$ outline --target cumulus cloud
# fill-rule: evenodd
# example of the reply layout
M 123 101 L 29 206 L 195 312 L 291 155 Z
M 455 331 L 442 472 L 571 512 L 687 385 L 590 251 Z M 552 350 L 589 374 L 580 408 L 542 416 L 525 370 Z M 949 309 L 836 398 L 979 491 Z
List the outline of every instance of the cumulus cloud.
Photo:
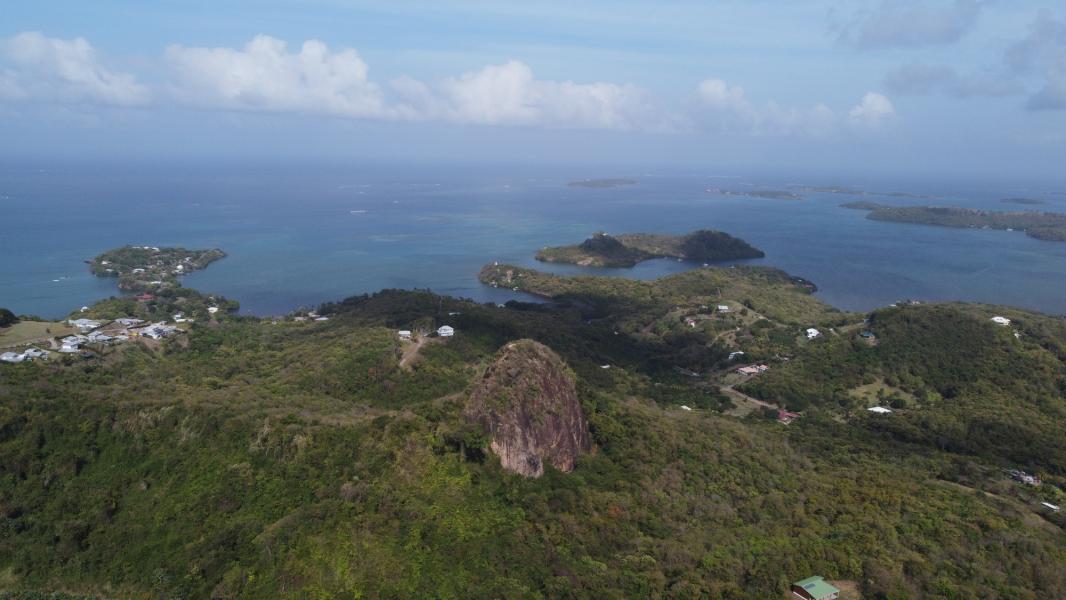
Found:
M 522 62 L 512 61 L 500 65 L 492 65 L 442 81 L 438 87 L 436 108 L 444 118 L 455 121 L 488 124 L 543 125 L 557 127 L 584 127 L 610 129 L 656 129 L 665 125 L 648 92 L 635 86 L 601 82 L 583 83 L 536 80 L 530 67 Z
M 893 93 L 907 95 L 919 95 L 942 94 L 959 98 L 980 97 L 1001 97 L 1020 93 L 1022 89 L 1017 79 L 1006 73 L 993 73 L 978 75 L 961 75 L 952 67 L 945 65 L 934 65 L 913 63 L 898 67 L 887 74 L 884 79 L 885 87 Z
M 11 100 L 23 100 L 73 102 L 88 102 L 109 105 L 127 106 L 140 105 L 149 101 L 150 94 L 148 87 L 139 83 L 133 75 L 111 70 L 101 64 L 96 51 L 89 42 L 82 38 L 67 40 L 47 37 L 37 32 L 25 32 L 0 41 L 0 98 Z
M 894 106 L 888 98 L 881 94 L 873 92 L 867 92 L 859 103 L 849 111 L 849 117 L 852 122 L 861 126 L 870 127 L 877 127 L 887 120 L 895 116 Z
M 962 38 L 976 23 L 985 4 L 978 0 L 956 0 L 952 2 L 919 2 L 912 0 L 882 0 L 879 5 L 871 10 L 856 12 L 839 21 L 839 13 L 831 13 L 830 30 L 835 32 L 841 42 L 863 50 L 902 47 L 914 47 L 953 43 Z
M 1004 58 L 1006 65 L 1015 72 L 1022 75 L 1036 74 L 1042 77 L 1041 87 L 1029 98 L 1026 107 L 1032 110 L 1059 110 L 1066 109 L 1066 21 L 1056 18 L 1054 14 L 1047 10 L 1042 10 L 1031 25 L 1029 34 L 1006 50 Z
M 432 84 L 401 76 L 383 87 L 369 79 L 369 67 L 352 48 L 333 52 L 317 39 L 305 42 L 299 52 L 290 52 L 284 41 L 260 34 L 241 49 L 169 47 L 165 56 L 175 76 L 173 91 L 179 99 L 203 106 L 219 106 L 232 109 L 300 112 L 383 119 L 440 120 L 477 124 L 620 129 L 646 129 L 660 126 L 648 93 L 634 86 L 605 83 L 556 82 L 536 79 L 529 65 L 516 61 L 489 66 Z
M 771 100 L 759 106 L 748 99 L 743 88 L 713 77 L 700 83 L 696 91 L 700 106 L 700 122 L 709 128 L 763 135 L 799 135 L 820 136 L 829 134 L 838 129 L 840 122 L 834 111 L 824 104 L 820 103 L 808 108 L 784 107 Z
M 323 42 L 312 40 L 305 41 L 298 52 L 289 52 L 286 42 L 266 35 L 258 35 L 241 49 L 187 47 L 173 44 L 166 49 L 165 59 L 174 76 L 172 91 L 179 100 L 201 106 L 245 110 L 306 112 L 369 118 L 395 116 L 395 111 L 387 106 L 380 86 L 368 80 L 369 68 L 354 50 L 348 49 L 332 52 Z

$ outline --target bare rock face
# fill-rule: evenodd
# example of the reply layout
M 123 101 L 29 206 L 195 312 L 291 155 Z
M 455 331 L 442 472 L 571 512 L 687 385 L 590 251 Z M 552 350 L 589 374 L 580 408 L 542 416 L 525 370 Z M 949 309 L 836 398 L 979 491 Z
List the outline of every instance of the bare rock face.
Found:
M 592 448 L 587 421 L 577 396 L 573 374 L 558 355 L 544 345 L 531 340 L 521 340 L 507 344 L 501 349 L 494 362 L 472 389 L 465 413 L 467 419 L 477 423 L 490 434 L 492 451 L 499 456 L 503 468 L 528 477 L 540 477 L 547 462 L 564 473 L 573 470 L 577 457 Z

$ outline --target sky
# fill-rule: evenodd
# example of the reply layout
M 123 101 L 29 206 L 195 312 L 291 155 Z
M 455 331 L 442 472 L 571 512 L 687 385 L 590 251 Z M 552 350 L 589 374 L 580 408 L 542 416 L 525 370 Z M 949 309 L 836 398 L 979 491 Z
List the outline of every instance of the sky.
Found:
M 1066 175 L 1066 5 L 1021 0 L 719 1 L 539 1 L 362 2 L 351 0 L 250 0 L 62 1 L 9 2 L 0 21 L 0 160 L 356 160 L 671 165 L 681 168 L 973 175 L 1001 172 L 1053 180 Z

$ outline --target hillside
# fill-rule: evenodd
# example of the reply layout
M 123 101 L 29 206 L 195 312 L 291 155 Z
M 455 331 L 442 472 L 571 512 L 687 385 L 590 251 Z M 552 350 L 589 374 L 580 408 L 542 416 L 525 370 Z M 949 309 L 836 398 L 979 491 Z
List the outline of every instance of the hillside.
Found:
M 666 597 L 778 598 L 794 580 L 814 574 L 853 582 L 871 598 L 1053 598 L 1066 582 L 1063 518 L 1040 510 L 1037 500 L 1057 501 L 1065 484 L 1059 429 L 1066 330 L 1063 320 L 1026 312 L 970 305 L 908 306 L 861 315 L 838 312 L 812 296 L 810 284 L 765 268 L 699 269 L 651 282 L 595 277 L 560 277 L 504 266 L 485 267 L 481 278 L 551 296 L 553 304 L 482 305 L 421 292 L 388 291 L 321 306 L 329 321 L 273 321 L 236 317 L 191 326 L 187 336 L 152 346 L 133 341 L 100 358 L 0 365 L 0 590 L 60 590 L 99 597 L 280 598 L 326 597 L 583 598 Z M 507 471 L 492 448 L 492 425 L 469 416 L 492 402 L 551 397 L 528 421 L 548 423 L 564 406 L 585 416 L 590 448 L 530 479 Z M 732 350 L 769 363 L 770 370 L 738 386 L 771 402 L 802 409 L 803 416 L 786 427 L 757 409 L 741 416 L 738 397 L 721 392 L 735 378 Z M 868 377 L 882 380 L 902 397 L 922 399 L 880 419 L 839 401 Z M 404 369 L 398 329 L 429 330 L 452 324 L 456 336 L 422 346 L 420 359 Z M 1039 489 L 1013 483 L 1002 470 L 1031 469 L 1045 480 Z M 992 309 L 1013 320 L 1008 328 L 987 322 Z M 855 337 L 867 326 L 876 333 L 876 345 Z M 825 337 L 807 341 L 802 331 L 819 326 Z M 1011 416 L 997 429 L 991 415 Z
M 642 261 L 658 258 L 676 258 L 684 260 L 711 262 L 765 257 L 764 253 L 746 242 L 723 232 L 707 230 L 699 230 L 689 234 L 678 236 L 651 234 L 622 234 L 614 237 L 600 231 L 579 245 L 543 248 L 535 255 L 538 261 L 575 264 L 582 266 L 609 267 L 631 267 Z

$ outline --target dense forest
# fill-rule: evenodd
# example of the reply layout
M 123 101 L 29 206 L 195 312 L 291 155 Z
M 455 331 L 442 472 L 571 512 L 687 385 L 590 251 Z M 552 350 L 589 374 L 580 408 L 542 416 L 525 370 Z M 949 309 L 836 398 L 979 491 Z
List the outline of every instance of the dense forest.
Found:
M 14 598 L 37 598 L 56 590 L 74 597 L 242 598 L 283 597 L 604 598 L 784 598 L 790 582 L 816 573 L 870 598 L 1050 598 L 1066 586 L 1065 519 L 1038 504 L 1063 499 L 1066 321 L 1000 307 L 958 304 L 903 306 L 863 315 L 840 312 L 817 301 L 806 284 L 772 268 L 698 269 L 652 282 L 596 277 L 559 277 L 503 265 L 486 267 L 481 278 L 548 296 L 552 302 L 484 305 L 425 292 L 387 291 L 320 306 L 328 322 L 271 321 L 229 315 L 193 324 L 188 335 L 154 346 L 131 342 L 87 361 L 75 358 L 1 366 L 0 386 L 0 587 Z M 482 432 L 462 418 L 472 390 L 504 345 L 520 339 L 534 340 L 558 355 L 584 409 L 592 448 L 567 474 L 548 467 L 539 479 L 504 471 Z M 736 375 L 729 354 L 742 350 L 771 369 L 737 385 L 749 395 L 803 414 L 786 426 L 769 409 L 740 411 L 739 398 L 721 391 Z M 445 323 L 455 328 L 454 338 L 429 338 L 411 361 L 396 330 L 432 331 Z M 1013 482 L 1004 469 L 1026 469 L 1043 478 L 1039 488 Z M 97 315 L 121 310 L 114 299 L 92 309 Z M 895 407 L 891 415 L 868 414 L 870 403 Z M 1011 318 L 1009 327 L 992 323 L 991 313 Z M 811 341 L 802 332 L 813 325 L 824 333 Z

